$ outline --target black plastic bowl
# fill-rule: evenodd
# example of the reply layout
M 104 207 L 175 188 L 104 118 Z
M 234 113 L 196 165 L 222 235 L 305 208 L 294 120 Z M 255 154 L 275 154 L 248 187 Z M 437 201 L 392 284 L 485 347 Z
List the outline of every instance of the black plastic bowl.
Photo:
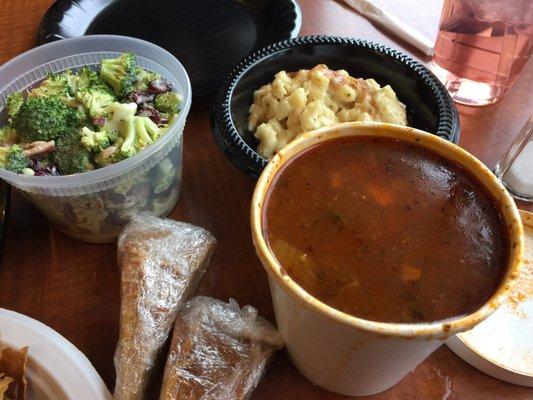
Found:
M 233 69 L 217 92 L 211 120 L 214 136 L 218 144 L 234 165 L 256 180 L 268 162 L 256 152 L 257 141 L 247 127 L 248 112 L 253 100 L 254 91 L 273 80 L 276 73 L 283 70 L 288 72 L 311 68 L 318 64 L 325 64 L 332 69 L 346 69 L 353 77 L 373 78 L 382 86 L 390 84 L 400 101 L 406 105 L 408 125 L 435 134 L 457 144 L 460 131 L 459 116 L 451 98 L 445 88 L 426 67 L 404 54 L 381 45 L 357 39 L 325 36 L 309 36 L 291 39 L 276 43 L 257 51 L 243 60 Z

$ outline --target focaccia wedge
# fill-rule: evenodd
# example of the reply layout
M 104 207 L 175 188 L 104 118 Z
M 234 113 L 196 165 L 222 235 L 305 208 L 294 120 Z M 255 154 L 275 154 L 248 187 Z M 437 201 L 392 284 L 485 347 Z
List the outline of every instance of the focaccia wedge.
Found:
M 280 334 L 274 326 L 259 316 L 256 309 L 248 305 L 241 309 L 234 299 L 227 303 L 212 298 L 199 296 L 189 301 L 178 314 L 173 333 L 171 348 L 166 363 L 160 400 L 239 400 L 248 399 L 262 377 L 269 359 L 283 344 Z
M 145 398 L 145 392 L 150 381 L 156 359 L 170 332 L 179 308 L 192 294 L 208 266 L 216 241 L 214 237 L 205 229 L 181 222 L 142 215 L 133 220 L 120 235 L 118 243 L 118 261 L 121 268 L 121 307 L 119 340 L 115 354 L 116 383 L 114 397 L 118 400 L 136 400 Z

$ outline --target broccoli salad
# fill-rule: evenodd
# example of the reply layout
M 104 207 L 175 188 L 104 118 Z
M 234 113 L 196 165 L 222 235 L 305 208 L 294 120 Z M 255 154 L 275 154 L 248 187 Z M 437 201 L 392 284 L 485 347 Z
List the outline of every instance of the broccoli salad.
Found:
M 81 173 L 106 166 L 128 158 L 141 151 L 162 136 L 179 114 L 183 113 L 181 97 L 164 77 L 138 67 L 134 54 L 126 53 L 115 59 L 102 60 L 99 70 L 86 67 L 50 75 L 36 86 L 22 93 L 11 94 L 7 99 L 2 116 L 7 123 L 0 130 L 0 167 L 21 174 L 39 176 L 57 176 Z M 112 185 L 99 188 L 84 189 L 72 194 L 22 189 L 21 193 L 35 205 L 62 231 L 71 237 L 90 242 L 113 242 L 132 216 L 145 212 L 160 216 L 167 215 L 173 208 L 181 192 L 183 142 L 181 134 L 184 122 L 176 125 L 176 135 L 151 156 L 151 161 L 119 173 L 111 178 Z
M 69 71 L 50 75 L 36 87 L 24 93 L 19 92 L 9 95 L 5 104 L 7 124 L 0 129 L 0 167 L 20 174 L 41 176 L 67 175 L 86 172 L 109 165 L 130 157 L 139 152 L 163 135 L 180 110 L 181 96 L 172 89 L 171 83 L 158 74 L 147 71 L 137 65 L 135 56 L 131 53 L 124 53 L 117 58 L 102 60 L 98 72 L 86 66 L 75 72 Z

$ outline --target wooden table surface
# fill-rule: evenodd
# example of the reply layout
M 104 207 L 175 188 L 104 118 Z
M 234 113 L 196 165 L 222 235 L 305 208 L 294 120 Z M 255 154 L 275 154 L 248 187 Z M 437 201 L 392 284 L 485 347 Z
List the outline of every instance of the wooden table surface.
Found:
M 0 307 L 14 310 L 39 320 L 50 326 L 68 339 L 88 357 L 110 388 L 114 385 L 113 355 L 118 335 L 119 300 L 119 276 L 115 245 L 92 245 L 72 240 L 54 229 L 43 215 L 17 192 L 13 191 L 11 212 L 8 224 L 4 255 L 0 270 Z M 182 196 L 170 217 L 206 227 L 214 233 L 219 242 L 213 261 L 198 290 L 198 294 L 211 295 L 222 299 L 235 298 L 242 304 L 253 304 L 266 318 L 275 321 L 265 273 L 253 251 L 248 216 L 254 182 L 231 165 L 216 145 L 212 136 L 209 121 L 210 99 L 195 99 L 185 128 L 184 183 Z M 368 399 L 481 400 L 518 400 L 533 399 L 533 390 L 499 381 L 477 371 L 443 346 L 394 388 Z M 460 145 L 492 167 L 508 146 L 533 109 L 533 67 L 530 63 L 515 85 L 499 104 L 481 108 L 459 107 L 462 127 Z M 301 34 L 333 34 L 364 38 L 402 49 L 426 62 L 414 48 L 398 42 L 335 0 L 299 0 L 304 14 Z M 0 0 L 0 62 L 4 62 L 33 46 L 38 22 L 53 0 Z M 284 353 L 280 352 L 273 361 L 266 375 L 255 392 L 252 399 L 341 399 L 346 397 L 333 394 L 312 385 L 291 365 Z M 522 208 L 532 208 L 521 203 Z

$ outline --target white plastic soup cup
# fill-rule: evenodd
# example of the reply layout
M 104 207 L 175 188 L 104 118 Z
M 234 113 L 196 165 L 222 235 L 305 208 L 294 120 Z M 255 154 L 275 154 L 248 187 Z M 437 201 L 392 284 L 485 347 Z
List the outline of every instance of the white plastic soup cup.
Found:
M 436 136 L 413 128 L 377 123 L 345 123 L 304 134 L 281 150 L 269 163 L 258 180 L 251 206 L 251 220 L 253 239 L 256 251 L 267 272 L 278 326 L 286 344 L 288 352 L 295 366 L 312 382 L 328 390 L 346 395 L 371 395 L 385 390 L 396 384 L 440 346 L 451 335 L 471 329 L 490 315 L 506 298 L 518 274 L 523 250 L 523 230 L 516 206 L 506 190 L 496 178 L 479 160 L 457 146 Z M 310 295 L 286 273 L 269 248 L 263 235 L 262 209 L 266 195 L 274 177 L 287 160 L 309 147 L 334 138 L 359 135 L 369 135 L 399 138 L 417 143 L 445 155 L 470 170 L 497 200 L 499 209 L 505 221 L 510 239 L 511 249 L 506 272 L 497 290 L 483 306 L 469 315 L 439 322 L 429 323 L 406 324 L 375 322 L 361 319 L 334 309 Z

